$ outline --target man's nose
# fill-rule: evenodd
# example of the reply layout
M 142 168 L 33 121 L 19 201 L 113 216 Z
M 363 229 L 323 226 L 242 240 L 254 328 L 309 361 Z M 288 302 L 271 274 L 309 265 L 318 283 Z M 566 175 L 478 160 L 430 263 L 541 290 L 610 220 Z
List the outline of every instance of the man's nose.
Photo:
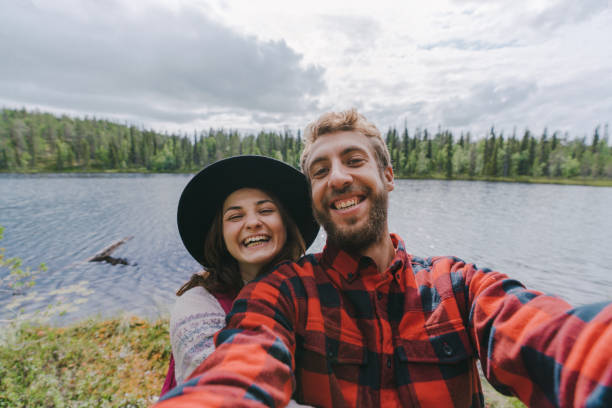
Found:
M 348 185 L 352 182 L 352 177 L 348 173 L 344 167 L 340 165 L 336 165 L 331 167 L 330 171 L 330 175 L 328 180 L 331 187 L 335 189 L 341 189 Z

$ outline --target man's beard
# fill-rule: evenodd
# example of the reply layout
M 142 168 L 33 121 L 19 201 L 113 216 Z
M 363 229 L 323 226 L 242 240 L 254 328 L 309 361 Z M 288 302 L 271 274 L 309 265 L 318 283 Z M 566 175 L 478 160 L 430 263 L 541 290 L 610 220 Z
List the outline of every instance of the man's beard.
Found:
M 359 253 L 366 249 L 378 241 L 384 233 L 387 220 L 388 194 L 386 191 L 381 189 L 378 193 L 373 193 L 371 188 L 365 186 L 366 197 L 370 199 L 371 204 L 367 222 L 361 228 L 355 228 L 351 227 L 359 221 L 359 218 L 349 219 L 348 226 L 339 227 L 332 222 L 330 211 L 319 211 L 313 207 L 313 213 L 315 218 L 326 231 L 328 242 L 341 249 L 351 253 Z M 349 188 L 336 193 L 343 194 L 352 190 Z M 328 203 L 323 203 L 324 207 L 329 209 Z

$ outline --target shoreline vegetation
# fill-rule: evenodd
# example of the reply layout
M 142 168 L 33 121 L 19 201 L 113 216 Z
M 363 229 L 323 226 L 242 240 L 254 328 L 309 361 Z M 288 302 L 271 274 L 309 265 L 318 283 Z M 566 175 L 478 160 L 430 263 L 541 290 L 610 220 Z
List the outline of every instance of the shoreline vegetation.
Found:
M 3 109 L 0 116 L 0 173 L 193 173 L 219 159 L 240 154 L 253 154 L 273 157 L 298 168 L 302 144 L 301 131 L 263 131 L 243 135 L 234 130 L 221 129 L 197 130 L 190 134 L 168 134 L 94 118 L 73 118 L 34 111 Z M 383 134 L 391 157 L 395 175 L 397 179 L 434 179 L 612 186 L 612 148 L 609 143 L 608 125 L 597 126 L 589 136 L 576 137 L 562 132 L 545 129 L 538 135 L 526 129 L 517 134 L 516 128 L 509 136 L 492 128 L 486 134 L 472 135 L 468 132 L 457 135 L 440 128 L 435 132 L 418 128 L 411 130 L 406 123 L 403 129 L 389 127 Z
M 171 350 L 168 332 L 168 319 L 148 320 L 132 316 L 121 316 L 108 319 L 91 318 L 65 327 L 57 327 L 27 322 L 4 327 L 0 339 L 0 408 L 37 406 L 48 407 L 147 407 L 156 401 L 164 381 Z M 486 407 L 507 408 L 525 407 L 517 398 L 502 396 L 482 378 Z
M 448 178 L 438 175 L 430 176 L 411 176 L 395 177 L 395 179 L 416 180 L 440 180 L 463 181 L 495 182 L 508 183 L 541 184 L 566 185 L 571 185 L 601 187 L 612 187 L 612 179 L 580 178 L 565 179 L 559 178 L 532 177 L 524 176 L 515 178 L 505 177 L 458 177 Z M 145 169 L 109 169 L 101 171 L 95 170 L 88 170 L 74 169 L 59 172 L 55 171 L 36 171 L 26 170 L 17 172 L 0 170 L 0 174 L 21 175 L 36 175 L 43 174 L 47 175 L 60 174 L 85 174 L 89 175 L 102 174 L 141 174 L 145 175 L 152 174 L 193 174 L 198 170 L 188 171 L 175 171 L 169 172 L 149 171 Z

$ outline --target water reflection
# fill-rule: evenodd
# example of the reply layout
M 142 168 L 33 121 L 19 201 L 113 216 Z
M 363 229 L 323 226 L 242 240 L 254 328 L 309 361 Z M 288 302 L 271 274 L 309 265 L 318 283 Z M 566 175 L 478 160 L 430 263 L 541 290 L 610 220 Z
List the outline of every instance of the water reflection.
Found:
M 25 311 L 33 311 L 64 296 L 71 300 L 83 298 L 82 294 L 48 295 L 54 291 L 73 285 L 95 292 L 61 320 L 65 321 L 95 314 L 108 315 L 123 311 L 150 316 L 164 313 L 173 301 L 173 291 L 199 267 L 182 246 L 176 225 L 176 207 L 180 193 L 190 175 L 62 175 L 0 175 L 0 224 L 6 228 L 3 242 L 7 255 L 20 256 L 28 266 L 46 262 L 49 268 L 35 286 L 38 295 L 22 303 Z M 612 237 L 612 188 L 424 180 L 396 180 L 396 189 L 390 196 L 390 228 L 404 238 L 409 252 L 420 256 L 451 255 L 505 272 L 532 288 L 560 295 L 576 305 L 610 298 L 612 254 L 609 248 Z M 113 252 L 114 256 L 125 258 L 136 265 L 116 265 L 81 262 L 113 242 L 130 235 L 135 238 Z M 14 301 L 14 297 L 0 293 L 0 319 L 10 316 L 5 306 Z M 324 234 L 320 234 L 310 251 L 320 250 L 324 244 Z
M 419 181 L 405 180 L 398 183 L 391 201 L 391 228 L 403 232 L 408 249 L 413 253 L 431 255 L 454 254 L 466 260 L 502 271 L 541 291 L 558 294 L 576 304 L 608 299 L 612 276 L 609 272 L 612 259 L 612 253 L 606 244 L 612 237 L 612 220 L 609 215 L 612 204 L 612 189 L 591 187 L 452 181 Z

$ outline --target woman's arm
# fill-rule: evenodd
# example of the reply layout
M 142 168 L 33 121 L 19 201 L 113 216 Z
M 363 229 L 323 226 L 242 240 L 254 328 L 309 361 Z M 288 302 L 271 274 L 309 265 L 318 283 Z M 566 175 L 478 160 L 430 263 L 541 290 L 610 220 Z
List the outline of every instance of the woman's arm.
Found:
M 170 339 L 175 362 L 175 373 L 177 384 L 181 384 L 201 362 L 205 360 L 214 349 L 213 335 L 225 326 L 225 312 L 215 297 L 202 287 L 198 286 L 190 289 L 177 299 L 170 316 Z

